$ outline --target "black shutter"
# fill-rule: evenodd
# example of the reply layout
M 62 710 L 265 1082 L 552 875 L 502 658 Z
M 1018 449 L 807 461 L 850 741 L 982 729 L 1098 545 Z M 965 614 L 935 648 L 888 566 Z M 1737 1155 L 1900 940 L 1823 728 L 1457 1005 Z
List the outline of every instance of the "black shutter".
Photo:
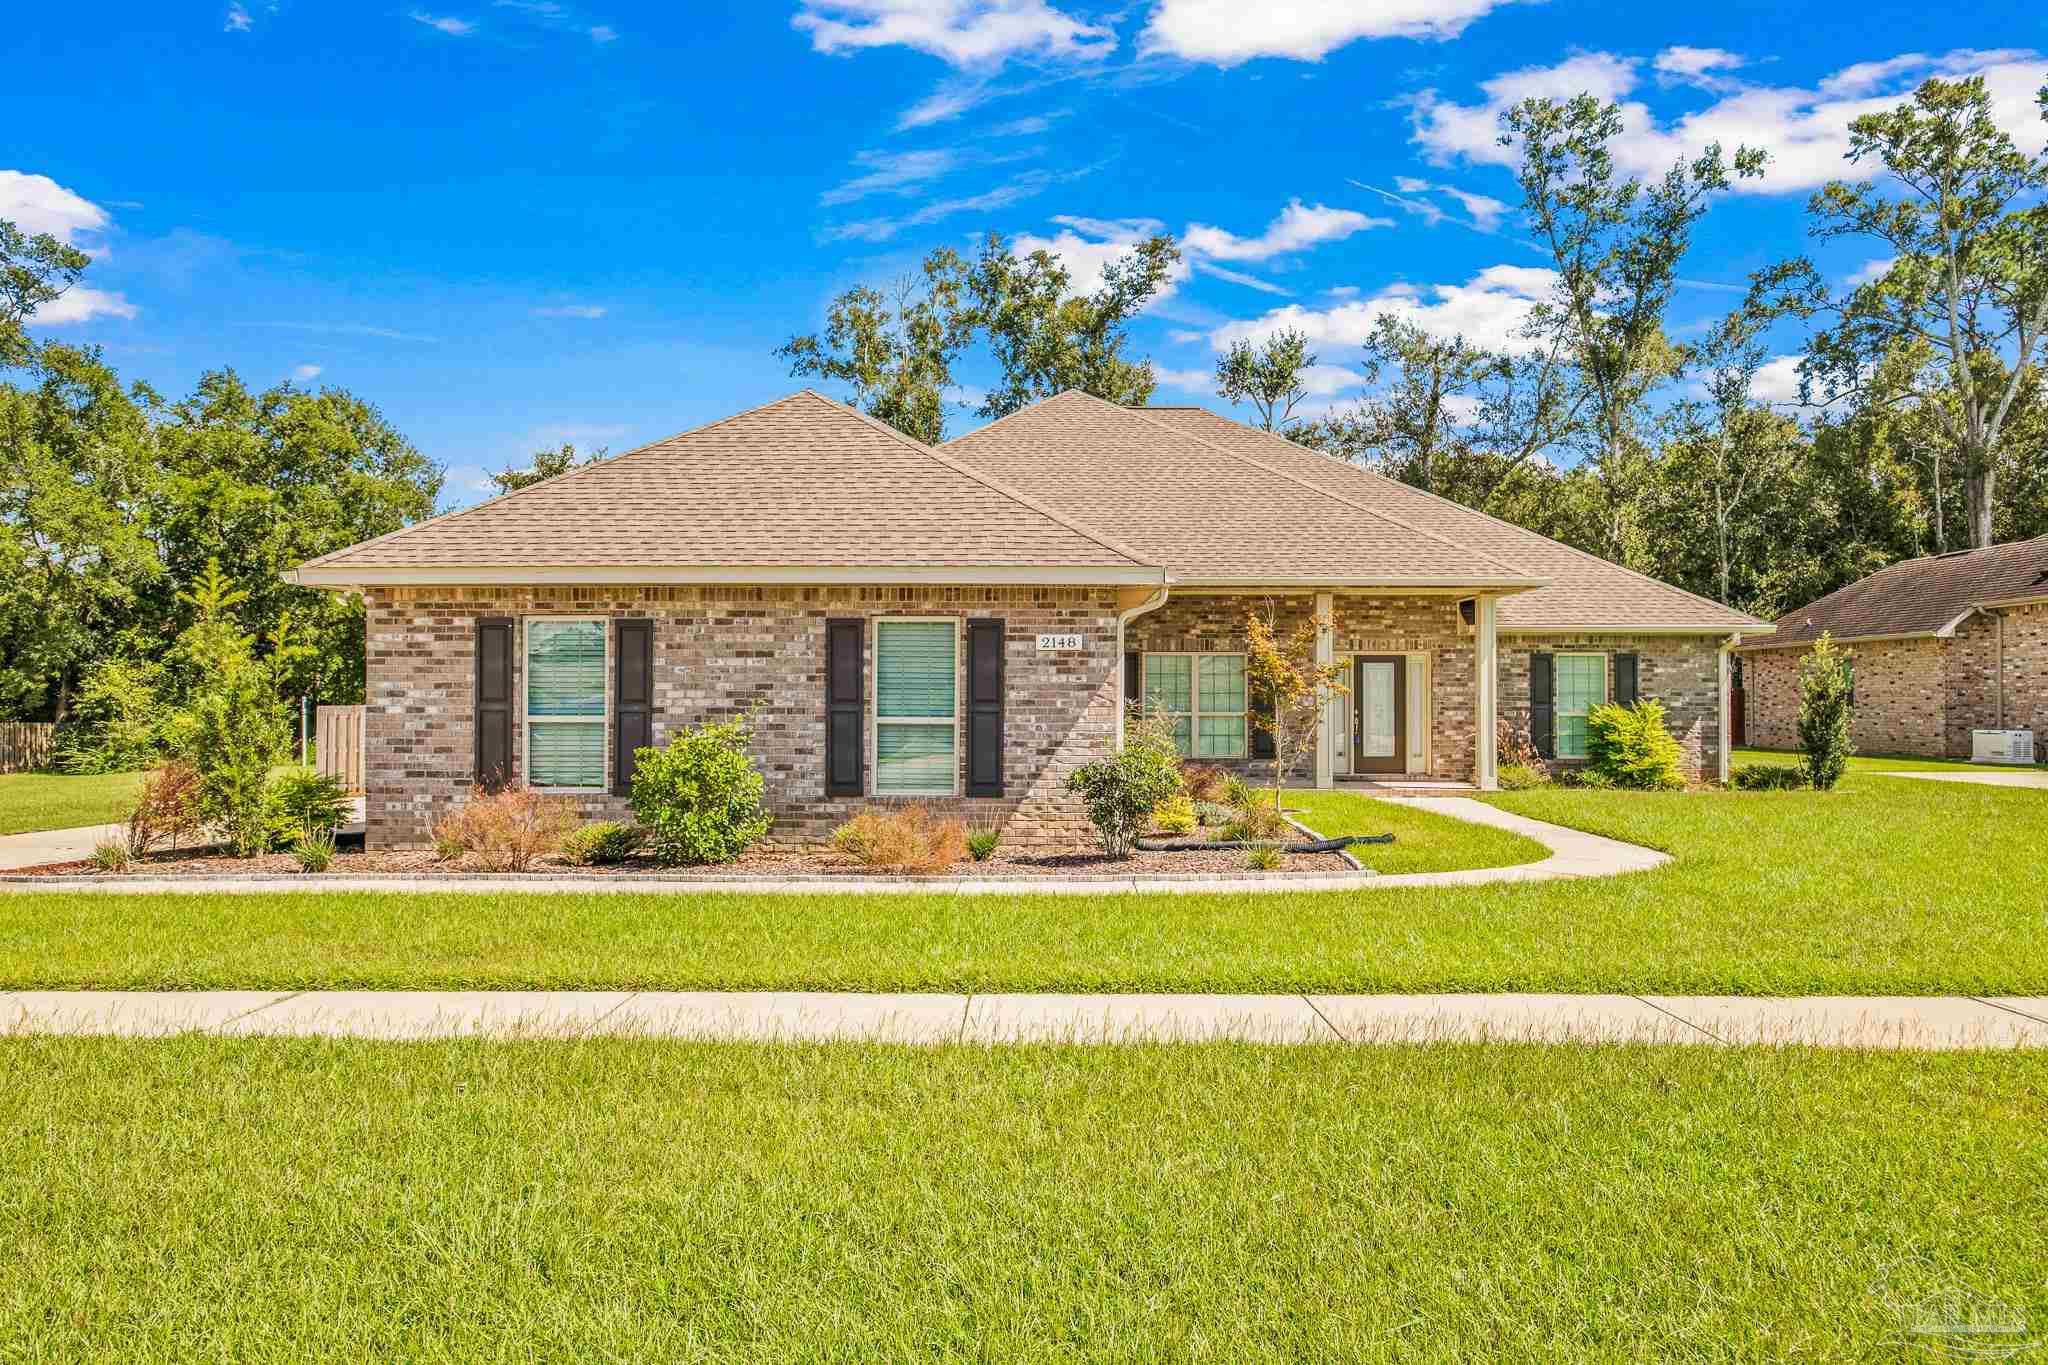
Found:
M 967 764 L 966 795 L 976 797 L 999 797 L 1003 795 L 1004 689 L 1004 621 L 992 617 L 967 620 Z
M 826 795 L 831 796 L 860 796 L 864 789 L 864 650 L 865 622 L 857 617 L 826 620 Z
M 1534 651 L 1530 657 L 1530 727 L 1531 739 L 1541 757 L 1555 758 L 1554 654 Z
M 629 795 L 638 749 L 652 746 L 652 621 L 648 619 L 626 619 L 615 623 L 614 737 L 614 794 Z
M 475 660 L 476 671 L 474 716 L 475 748 L 473 779 L 476 785 L 493 791 L 514 780 L 513 755 L 514 621 L 510 618 L 480 618 L 477 622 Z
M 1639 698 L 1639 656 L 1634 653 L 1617 653 L 1612 656 L 1612 663 L 1614 702 L 1624 706 L 1633 705 Z
M 1142 655 L 1134 651 L 1124 654 L 1124 700 L 1127 705 L 1141 704 L 1142 700 Z

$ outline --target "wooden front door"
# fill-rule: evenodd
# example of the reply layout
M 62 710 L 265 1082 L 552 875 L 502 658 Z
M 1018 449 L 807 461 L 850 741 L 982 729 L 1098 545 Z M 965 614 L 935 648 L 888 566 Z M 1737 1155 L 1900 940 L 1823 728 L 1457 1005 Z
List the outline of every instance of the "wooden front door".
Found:
M 1407 735 L 1406 658 L 1397 656 L 1357 656 L 1353 665 L 1353 772 L 1403 774 L 1408 770 Z

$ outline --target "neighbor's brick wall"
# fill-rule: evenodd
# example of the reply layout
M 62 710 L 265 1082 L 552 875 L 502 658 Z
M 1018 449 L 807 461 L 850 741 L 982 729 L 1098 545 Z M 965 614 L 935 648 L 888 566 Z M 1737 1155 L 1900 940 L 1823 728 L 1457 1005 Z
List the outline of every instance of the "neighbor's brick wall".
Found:
M 1961 624 L 1940 650 L 1945 691 L 1944 742 L 1946 756 L 1968 759 L 1973 751 L 1972 729 L 1998 727 L 2000 692 L 1999 619 L 1978 613 Z
M 1866 642 L 1842 646 L 1854 660 L 1856 685 L 1851 727 L 1852 744 L 1862 753 L 1944 757 L 1949 751 L 1949 673 L 1942 640 L 1926 639 Z M 1744 653 L 1746 739 L 1752 747 L 1793 750 L 1799 747 L 1797 727 L 1799 706 L 1798 666 L 1807 648 L 1758 649 Z M 1965 728 L 1963 754 L 1968 755 L 1968 737 Z
M 464 799 L 472 783 L 475 620 L 482 616 L 587 615 L 654 618 L 654 741 L 701 721 L 756 712 L 755 756 L 765 776 L 765 801 L 775 816 L 771 842 L 816 840 L 862 807 L 905 801 L 824 797 L 824 631 L 827 617 L 921 616 L 1000 617 L 1006 621 L 1005 799 L 927 800 L 932 808 L 1001 826 L 1009 843 L 1025 847 L 1067 844 L 1090 837 L 1084 813 L 1062 789 L 1067 772 L 1110 748 L 1121 701 L 1121 661 L 1117 651 L 1114 589 L 622 586 L 618 587 L 372 589 L 367 595 L 366 772 L 368 837 L 374 847 L 429 843 L 432 827 Z M 586 818 L 628 818 L 625 798 L 594 794 L 580 800 Z M 1039 654 L 1034 637 L 1040 633 L 1081 633 L 1088 643 L 1082 651 Z M 524 725 L 515 723 L 515 772 L 523 758 Z
M 2030 728 L 2034 733 L 2037 758 L 2048 757 L 2048 603 L 2039 603 L 2006 610 L 2004 662 L 2005 687 L 2005 725 L 2012 728 Z
M 1634 652 L 1638 657 L 1638 697 L 1661 702 L 1666 708 L 1666 726 L 1680 743 L 1688 776 L 1694 780 L 1718 778 L 1720 731 L 1720 647 L 1724 637 L 1591 635 L 1501 635 L 1500 715 L 1511 725 L 1524 728 L 1529 724 L 1531 656 L 1538 652 L 1584 652 L 1605 654 L 1608 659 L 1608 696 L 1613 697 L 1613 654 Z
M 1476 708 L 1475 643 L 1470 631 L 1461 633 L 1456 600 L 1448 597 L 1375 597 L 1335 594 L 1332 607 L 1334 650 L 1339 658 L 1347 654 L 1425 654 L 1431 659 L 1429 775 L 1458 781 L 1473 775 Z M 1242 652 L 1245 647 L 1244 621 L 1247 607 L 1272 608 L 1276 633 L 1283 643 L 1314 614 L 1314 595 L 1277 596 L 1189 595 L 1173 597 L 1159 609 L 1136 618 L 1128 628 L 1127 649 L 1149 652 Z M 1222 763 L 1218 765 L 1260 775 L 1270 773 L 1269 760 Z M 1291 769 L 1291 776 L 1304 780 L 1313 775 L 1312 753 Z M 1340 760 L 1339 776 L 1349 768 Z

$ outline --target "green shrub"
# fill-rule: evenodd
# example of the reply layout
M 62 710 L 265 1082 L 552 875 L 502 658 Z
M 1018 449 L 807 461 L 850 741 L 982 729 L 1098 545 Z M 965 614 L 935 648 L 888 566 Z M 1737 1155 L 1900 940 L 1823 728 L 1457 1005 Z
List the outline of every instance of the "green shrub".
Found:
M 1219 838 L 1225 841 L 1252 841 L 1286 839 L 1297 833 L 1278 809 L 1262 801 L 1256 801 L 1251 805 L 1237 809 L 1234 820 L 1220 831 Z
M 1592 706 L 1587 715 L 1588 767 L 1606 777 L 1612 786 L 1632 790 L 1667 791 L 1683 790 L 1686 784 L 1683 772 L 1683 751 L 1664 725 L 1665 709 L 1660 702 L 1644 699 L 1629 706 L 1607 703 Z
M 1199 824 L 1204 827 L 1219 827 L 1234 823 L 1239 817 L 1238 808 L 1223 803 L 1210 801 L 1196 801 L 1195 811 Z
M 335 854 L 335 837 L 330 829 L 302 833 L 292 847 L 291 852 L 301 871 L 307 873 L 319 873 L 327 871 Z
M 1833 790 L 1846 770 L 1848 759 L 1855 752 L 1851 737 L 1853 702 L 1853 662 L 1836 647 L 1825 632 L 1799 663 L 1800 705 L 1798 727 L 1809 782 L 1815 790 Z
M 1748 791 L 1771 791 L 1806 790 L 1811 784 L 1805 767 L 1788 764 L 1753 764 L 1735 768 L 1731 774 L 1730 784 L 1733 789 Z
M 96 870 L 107 873 L 117 873 L 129 871 L 134 861 L 125 839 L 109 838 L 97 843 L 87 859 Z
M 1244 808 L 1256 802 L 1256 793 L 1247 781 L 1240 776 L 1233 774 L 1226 777 L 1222 787 L 1222 800 L 1228 805 L 1235 808 Z
M 1067 789 L 1082 798 L 1105 852 L 1112 857 L 1127 857 L 1134 840 L 1146 832 L 1156 808 L 1181 790 L 1178 756 L 1169 719 L 1157 715 L 1149 718 L 1134 717 L 1127 722 L 1125 742 L 1116 754 L 1083 765 L 1067 776 Z
M 644 838 L 643 832 L 636 827 L 615 821 L 601 821 L 584 825 L 572 831 L 562 840 L 560 858 L 573 867 L 613 865 L 625 861 L 639 848 Z
M 1498 788 L 1507 792 L 1540 788 L 1550 785 L 1550 778 L 1523 764 L 1510 763 L 1501 765 L 1497 771 Z
M 1573 788 L 1599 790 L 1611 789 L 1616 785 L 1611 778 L 1599 770 L 1583 767 L 1570 768 L 1560 767 L 1555 778 L 1556 785 Z
M 148 661 L 117 657 L 103 661 L 87 673 L 56 743 L 56 765 L 64 772 L 81 775 L 133 771 L 149 768 L 161 757 L 161 666 Z
M 982 827 L 970 831 L 966 837 L 967 850 L 974 861 L 985 861 L 995 853 L 1000 844 L 1001 838 L 1000 831 L 993 827 Z
M 271 848 L 291 849 L 308 836 L 323 834 L 329 835 L 349 818 L 352 804 L 340 780 L 301 766 L 271 779 L 268 794 Z
M 748 718 L 702 724 L 674 736 L 666 747 L 638 749 L 630 801 L 633 811 L 647 831 L 647 841 L 656 860 L 666 866 L 730 863 L 767 832 L 771 822 L 762 805 L 764 780 L 747 751 L 753 732 Z
M 1195 830 L 1197 822 L 1194 803 L 1185 793 L 1175 793 L 1154 809 L 1152 824 L 1157 831 L 1172 835 L 1189 835 Z
M 1269 844 L 1265 844 L 1246 850 L 1246 865 L 1250 870 L 1266 871 L 1277 870 L 1284 865 L 1285 855 L 1279 847 Z

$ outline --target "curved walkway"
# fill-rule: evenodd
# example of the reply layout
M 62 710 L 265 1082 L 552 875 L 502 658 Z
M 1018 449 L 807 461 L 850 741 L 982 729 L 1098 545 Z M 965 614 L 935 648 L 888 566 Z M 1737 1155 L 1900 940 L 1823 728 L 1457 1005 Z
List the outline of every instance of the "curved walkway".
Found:
M 820 875 L 770 878 L 731 874 L 602 874 L 511 877 L 485 874 L 401 875 L 230 875 L 210 877 L 0 876 L 0 891 L 74 891 L 195 894 L 350 891 L 484 893 L 646 893 L 686 889 L 753 894 L 879 894 L 921 891 L 967 895 L 990 894 L 1099 895 L 1131 893 L 1230 894 L 1448 886 L 1609 876 L 1654 868 L 1671 861 L 1665 853 L 1503 811 L 1468 797 L 1378 798 L 1528 836 L 1551 850 L 1543 860 L 1514 866 L 1381 876 L 1370 871 L 1246 877 L 1232 875 L 925 878 Z

